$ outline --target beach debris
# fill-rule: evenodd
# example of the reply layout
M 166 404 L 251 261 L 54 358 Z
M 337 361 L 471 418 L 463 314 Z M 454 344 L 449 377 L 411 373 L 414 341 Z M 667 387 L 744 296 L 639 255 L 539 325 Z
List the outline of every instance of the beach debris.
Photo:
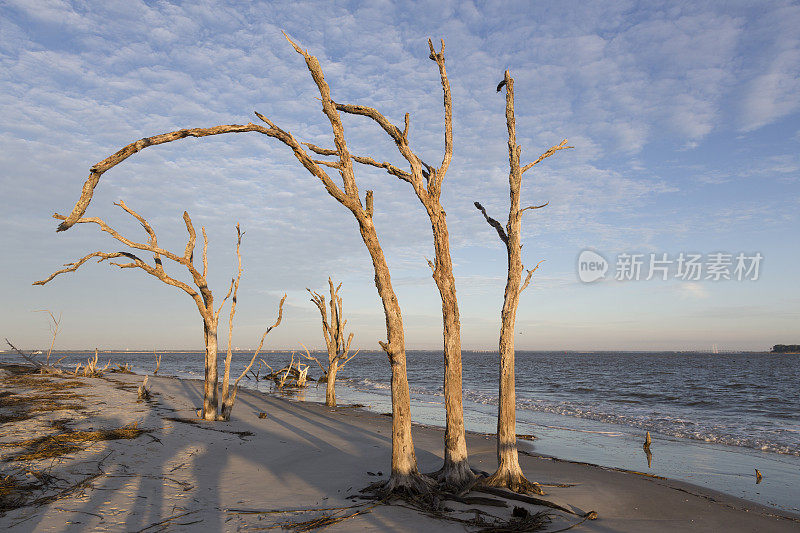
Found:
M 53 366 L 41 362 L 35 359 L 35 354 L 28 354 L 14 346 L 8 338 L 5 338 L 6 343 L 19 355 L 35 368 L 42 374 L 62 374 L 61 370 L 54 365 Z
M 154 377 L 158 372 L 160 368 L 161 358 L 161 354 L 157 354 L 154 348 L 154 356 L 156 361 L 156 365 L 154 370 L 153 373 Z
M 758 469 L 755 469 L 756 477 L 756 484 L 758 484 L 762 481 L 763 477 L 761 473 Z
M 134 423 L 114 429 L 89 431 L 72 431 L 68 430 L 58 434 L 38 437 L 16 442 L 3 443 L 2 446 L 9 446 L 26 448 L 21 451 L 6 457 L 5 461 L 31 461 L 59 457 L 82 450 L 85 444 L 102 441 L 125 439 L 134 439 L 147 431 L 138 428 L 138 423 Z
M 117 367 L 111 370 L 109 371 L 113 373 L 134 374 L 132 367 L 130 363 L 125 363 L 123 364 L 117 364 Z
M 74 372 L 75 376 L 92 377 L 101 377 L 110 364 L 110 359 L 103 368 L 98 368 L 98 350 L 96 347 L 94 358 L 87 359 L 87 363 L 84 365 L 78 363 Z
M 497 487 L 481 486 L 476 486 L 473 490 L 490 494 L 512 500 L 515 500 L 536 505 L 548 507 L 557 510 L 586 519 L 593 520 L 597 518 L 598 514 L 596 511 L 590 511 L 583 513 L 577 512 L 545 499 L 535 497 L 521 494 Z
M 148 400 L 150 397 L 150 392 L 147 387 L 148 377 L 149 376 L 145 376 L 142 383 L 139 387 L 137 392 L 139 400 Z
M 651 451 L 650 447 L 652 440 L 649 431 L 646 432 L 645 440 L 642 447 L 646 456 L 648 468 L 651 468 L 652 464 L 652 459 L 653 455 Z

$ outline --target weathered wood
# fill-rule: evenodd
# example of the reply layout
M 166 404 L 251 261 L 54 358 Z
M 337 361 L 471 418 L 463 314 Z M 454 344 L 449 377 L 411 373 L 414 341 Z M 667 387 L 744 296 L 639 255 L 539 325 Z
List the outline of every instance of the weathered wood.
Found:
M 446 214 L 441 203 L 442 184 L 452 159 L 453 148 L 452 105 L 450 85 L 445 66 L 444 41 L 441 41 L 441 48 L 438 52 L 429 38 L 430 57 L 438 66 L 443 94 L 444 120 L 444 152 L 440 166 L 436 169 L 424 162 L 411 148 L 409 142 L 410 116 L 406 113 L 402 131 L 377 110 L 366 106 L 336 103 L 336 109 L 346 113 L 363 116 L 374 120 L 394 142 L 399 152 L 409 165 L 409 170 L 405 171 L 387 162 L 379 163 L 367 157 L 353 157 L 356 162 L 385 169 L 391 174 L 410 184 L 427 213 L 431 224 L 435 254 L 433 261 L 428 262 L 442 302 L 444 371 L 443 380 L 446 414 L 444 466 L 434 475 L 446 489 L 458 491 L 472 483 L 475 477 L 469 466 L 465 435 L 462 398 L 462 368 L 460 319 L 451 256 Z M 312 147 L 319 155 L 334 155 L 332 151 Z
M 188 212 L 183 212 L 183 219 L 188 235 L 187 245 L 182 256 L 159 247 L 155 231 L 144 217 L 121 201 L 115 204 L 139 222 L 147 234 L 148 242 L 136 242 L 122 235 L 100 218 L 78 216 L 71 219 L 69 225 L 87 223 L 96 225 L 119 242 L 133 249 L 153 253 L 153 265 L 149 264 L 131 252 L 93 252 L 55 272 L 45 279 L 34 283 L 34 285 L 44 285 L 59 275 L 75 271 L 90 259 L 98 257 L 98 262 L 105 262 L 123 269 L 139 268 L 167 284 L 181 289 L 192 298 L 203 320 L 205 352 L 205 373 L 203 407 L 200 416 L 208 421 L 219 419 L 218 406 L 217 328 L 221 311 L 233 288 L 228 291 L 219 308 L 215 309 L 213 294 L 206 280 L 208 267 L 207 256 L 208 241 L 205 228 L 201 228 L 203 239 L 202 262 L 202 273 L 194 266 L 194 252 L 196 241 L 196 233 Z M 93 170 L 98 178 L 105 171 L 145 146 L 182 138 L 179 134 L 162 136 L 159 141 L 128 147 L 108 158 Z M 166 274 L 163 265 L 163 259 L 168 259 L 186 268 L 190 275 L 195 288 Z M 79 203 L 72 212 L 83 213 L 91 198 L 91 186 L 83 206 Z M 67 222 L 68 217 L 55 213 L 52 217 Z M 125 258 L 131 261 L 125 263 L 111 262 L 117 258 Z M 83 193 L 88 193 L 85 185 Z
M 323 111 L 331 124 L 337 160 L 334 164 L 326 164 L 312 159 L 303 144 L 290 133 L 280 128 L 261 113 L 254 114 L 268 126 L 260 126 L 250 123 L 243 125 L 225 125 L 208 128 L 185 129 L 142 139 L 126 146 L 91 168 L 80 197 L 69 216 L 56 215 L 61 221 L 57 231 L 63 231 L 82 221 L 91 221 L 83 217 L 102 174 L 143 148 L 190 137 L 199 137 L 228 133 L 257 132 L 279 140 L 292 150 L 293 154 L 306 170 L 321 181 L 327 192 L 350 211 L 356 219 L 362 239 L 370 255 L 375 272 L 375 284 L 382 302 L 386 319 L 387 341 L 380 344 L 389 357 L 392 373 L 393 423 L 392 476 L 386 490 L 400 488 L 416 491 L 427 491 L 428 483 L 418 472 L 411 433 L 410 400 L 406 371 L 406 361 L 402 317 L 399 304 L 392 286 L 388 267 L 372 220 L 374 205 L 372 191 L 366 191 L 366 210 L 362 204 L 353 170 L 354 157 L 350 153 L 345 142 L 343 125 L 318 61 L 286 36 L 290 44 L 304 59 L 307 67 L 320 93 Z M 324 168 L 335 168 L 342 179 L 342 188 L 335 183 Z M 194 234 L 187 220 L 187 228 L 191 237 L 185 255 L 188 262 L 194 246 Z M 161 280 L 187 290 L 187 286 L 162 275 Z M 216 346 L 216 330 L 210 331 L 206 329 L 206 338 Z M 144 267 L 135 258 L 133 263 L 125 264 L 125 268 Z M 408 125 L 407 121 L 401 136 L 408 136 Z M 159 249 L 157 253 L 167 252 Z
M 526 480 L 519 464 L 516 440 L 515 361 L 515 326 L 520 294 L 527 287 L 539 265 L 528 271 L 526 278 L 522 280 L 523 266 L 521 256 L 521 218 L 525 210 L 538 208 L 548 204 L 520 209 L 522 177 L 523 173 L 560 150 L 568 148 L 566 139 L 549 149 L 533 162 L 520 167 L 521 146 L 516 143 L 514 104 L 514 80 L 506 70 L 503 82 L 498 87 L 498 91 L 506 87 L 506 106 L 505 110 L 508 134 L 510 207 L 505 228 L 495 219 L 490 216 L 479 202 L 475 202 L 475 207 L 482 213 L 488 224 L 496 230 L 507 251 L 507 278 L 501 315 L 501 328 L 499 344 L 499 393 L 497 427 L 497 447 L 498 465 L 497 472 L 482 482 L 489 486 L 507 488 L 517 492 L 544 494 L 539 485 Z
M 351 343 L 355 334 L 351 332 L 345 342 L 344 332 L 347 321 L 343 318 L 342 307 L 342 300 L 339 294 L 341 283 L 334 287 L 332 279 L 328 278 L 330 297 L 330 301 L 326 302 L 326 296 L 306 288 L 311 296 L 311 300 L 319 309 L 321 317 L 323 334 L 328 354 L 328 366 L 323 366 L 316 357 L 311 356 L 310 351 L 301 343 L 307 354 L 302 356 L 310 360 L 316 361 L 325 374 L 326 380 L 326 406 L 336 407 L 335 383 L 338 371 L 351 359 L 356 356 L 358 351 L 348 358 Z M 330 306 L 330 322 L 328 319 L 326 307 Z
M 406 359 L 402 315 L 398 300 L 392 285 L 390 273 L 373 221 L 374 202 L 372 192 L 367 190 L 366 202 L 367 208 L 363 206 L 355 178 L 353 166 L 354 159 L 347 148 L 342 121 L 317 58 L 311 55 L 286 36 L 295 51 L 302 56 L 319 92 L 323 112 L 331 125 L 335 150 L 332 154 L 337 159 L 335 167 L 343 183 L 341 188 L 333 181 L 322 165 L 312 159 L 300 143 L 289 133 L 279 128 L 267 118 L 257 113 L 258 117 L 270 126 L 272 135 L 292 149 L 294 155 L 305 168 L 322 182 L 327 192 L 352 213 L 357 222 L 362 239 L 372 261 L 375 274 L 375 282 L 384 310 L 387 335 L 387 341 L 379 343 L 388 356 L 392 370 L 391 383 L 392 407 L 392 446 L 391 477 L 383 489 L 388 493 L 396 490 L 416 492 L 428 491 L 429 483 L 418 471 L 411 430 L 410 397 L 406 368 Z

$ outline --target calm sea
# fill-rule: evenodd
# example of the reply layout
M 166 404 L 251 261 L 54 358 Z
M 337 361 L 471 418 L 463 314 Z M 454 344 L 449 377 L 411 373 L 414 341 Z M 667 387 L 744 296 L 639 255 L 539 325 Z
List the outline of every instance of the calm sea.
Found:
M 538 438 L 531 444 L 525 443 L 530 452 L 655 473 L 681 479 L 794 512 L 800 511 L 800 356 L 754 353 L 516 352 L 518 433 L 533 434 Z M 497 353 L 465 351 L 463 355 L 464 408 L 468 431 L 494 432 L 497 397 Z M 389 412 L 389 365 L 383 352 L 362 352 L 341 371 L 336 393 L 340 403 L 361 403 L 378 412 Z M 442 352 L 414 351 L 408 353 L 408 374 L 413 398 L 412 417 L 420 423 L 443 426 Z M 163 353 L 160 374 L 192 378 L 203 378 L 202 353 Z M 150 373 L 154 366 L 153 353 L 115 352 L 101 353 L 100 361 L 129 362 L 138 373 Z M 324 388 L 311 386 L 300 393 L 287 393 L 294 399 L 324 402 Z M 288 362 L 289 352 L 264 353 L 261 357 L 276 370 Z M 649 468 L 641 448 L 645 430 L 653 435 L 653 463 Z M 234 357 L 234 376 L 251 357 L 240 351 Z M 89 353 L 71 353 L 62 363 L 70 366 L 86 358 Z M 243 385 L 270 391 L 272 383 L 242 380 Z M 756 486 L 754 468 L 764 473 L 764 480 Z M 313 363 L 309 375 L 317 378 L 322 371 Z M 6 352 L 0 359 L 16 360 Z

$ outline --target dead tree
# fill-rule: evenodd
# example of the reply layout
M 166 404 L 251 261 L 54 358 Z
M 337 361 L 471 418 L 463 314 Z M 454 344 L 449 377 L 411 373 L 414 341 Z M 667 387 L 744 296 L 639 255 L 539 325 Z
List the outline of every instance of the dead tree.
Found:
M 250 362 L 234 382 L 231 388 L 230 383 L 230 369 L 232 361 L 232 340 L 233 322 L 236 310 L 236 305 L 238 301 L 238 293 L 242 272 L 241 244 L 244 233 L 237 222 L 236 230 L 237 234 L 237 243 L 236 250 L 238 265 L 237 274 L 233 282 L 233 294 L 229 314 L 227 350 L 224 368 L 221 396 L 220 420 L 229 420 L 237 395 L 239 382 L 249 372 L 263 345 L 266 336 L 281 323 L 283 306 L 287 297 L 285 293 L 279 304 L 278 315 L 276 322 L 265 330 Z
M 307 67 L 319 91 L 323 112 L 331 125 L 335 149 L 323 151 L 334 157 L 333 161 L 316 160 L 309 155 L 304 146 L 317 153 L 310 144 L 298 142 L 293 135 L 277 126 L 261 114 L 256 115 L 269 126 L 270 136 L 275 137 L 292 149 L 294 155 L 307 170 L 321 181 L 329 194 L 352 213 L 357 222 L 362 239 L 370 255 L 374 267 L 376 287 L 382 301 L 386 321 L 387 341 L 379 343 L 388 356 L 391 367 L 392 419 L 392 444 L 391 477 L 381 490 L 386 494 L 398 490 L 404 492 L 427 492 L 431 484 L 418 471 L 411 431 L 410 394 L 407 377 L 404 335 L 401 310 L 391 282 L 390 272 L 373 222 L 374 206 L 373 192 L 368 190 L 362 203 L 355 177 L 354 162 L 372 164 L 373 158 L 352 155 L 347 148 L 342 121 L 317 58 L 301 48 L 287 37 L 295 51 L 303 57 Z M 336 184 L 324 168 L 337 170 L 342 180 L 342 187 Z
M 376 109 L 360 105 L 334 104 L 337 110 L 348 114 L 359 115 L 372 119 L 385 131 L 394 142 L 399 152 L 409 165 L 406 171 L 386 162 L 378 162 L 370 158 L 354 158 L 356 162 L 385 169 L 390 174 L 410 184 L 430 219 L 435 253 L 433 261 L 428 260 L 442 303 L 444 371 L 443 384 L 446 414 L 444 465 L 434 476 L 446 488 L 459 491 L 473 482 L 475 477 L 469 466 L 464 424 L 462 397 L 462 369 L 460 320 L 450 250 L 449 234 L 444 210 L 441 203 L 442 183 L 451 162 L 453 150 L 452 107 L 450 86 L 445 67 L 444 40 L 441 41 L 441 50 L 437 52 L 429 38 L 430 57 L 438 66 L 443 93 L 444 121 L 444 153 L 439 167 L 432 166 L 423 161 L 409 146 L 410 115 L 406 112 L 403 130 L 393 124 Z M 310 149 L 319 155 L 328 156 L 337 154 L 336 150 L 328 150 L 307 144 Z
M 506 118 L 508 133 L 510 205 L 506 229 L 495 219 L 489 216 L 481 203 L 475 202 L 476 207 L 495 230 L 506 247 L 508 264 L 503 306 L 501 314 L 501 328 L 499 344 L 500 368 L 497 431 L 497 446 L 498 470 L 483 482 L 490 486 L 505 487 L 517 492 L 543 493 L 538 484 L 529 482 L 525 477 L 519 465 L 516 440 L 515 385 L 515 344 L 514 331 L 520 294 L 529 284 L 538 264 L 522 279 L 524 267 L 521 258 L 521 218 L 525 211 L 544 207 L 548 204 L 520 208 L 522 174 L 543 160 L 560 150 L 568 148 L 566 138 L 558 145 L 552 147 L 534 161 L 524 166 L 520 164 L 521 146 L 516 143 L 514 106 L 514 80 L 506 70 L 504 81 L 506 92 Z
M 373 220 L 374 204 L 372 191 L 367 191 L 363 203 L 356 183 L 353 162 L 383 167 L 371 158 L 351 154 L 346 145 L 342 122 L 317 58 L 304 51 L 287 37 L 292 46 L 304 59 L 307 67 L 320 93 L 323 112 L 331 125 L 335 149 L 328 152 L 335 157 L 335 161 L 324 161 L 313 158 L 306 149 L 313 151 L 308 144 L 301 143 L 289 132 L 280 128 L 258 112 L 256 116 L 268 126 L 250 123 L 243 125 L 232 124 L 203 128 L 184 129 L 141 139 L 129 144 L 91 167 L 89 176 L 83 186 L 81 195 L 69 216 L 63 218 L 56 231 L 65 231 L 80 221 L 88 206 L 102 174 L 144 148 L 174 141 L 188 137 L 202 137 L 230 133 L 256 132 L 279 140 L 292 150 L 294 156 L 310 174 L 320 180 L 328 193 L 352 213 L 356 220 L 363 241 L 372 261 L 375 273 L 375 282 L 384 310 L 388 340 L 378 342 L 388 356 L 391 367 L 392 415 L 392 444 L 391 477 L 383 488 L 385 494 L 394 491 L 427 492 L 431 484 L 418 471 L 411 430 L 410 395 L 407 377 L 404 335 L 401 310 L 392 285 L 389 271 Z M 325 169 L 334 169 L 341 177 L 342 186 L 337 185 Z M 384 167 L 391 172 L 391 164 Z
M 335 287 L 331 278 L 329 277 L 330 300 L 327 304 L 325 296 L 307 288 L 307 290 L 311 295 L 311 300 L 319 309 L 321 316 L 323 334 L 328 354 L 328 364 L 325 368 L 316 357 L 311 356 L 310 352 L 304 347 L 307 359 L 316 361 L 324 373 L 326 381 L 326 406 L 336 407 L 335 383 L 338 371 L 351 359 L 356 356 L 358 352 L 348 357 L 349 352 L 354 333 L 350 333 L 345 341 L 344 332 L 347 320 L 343 319 L 342 308 L 342 300 L 338 293 L 342 283 Z M 328 320 L 326 307 L 330 306 L 330 323 Z
M 49 324 L 51 336 L 51 343 L 46 356 L 45 365 L 50 366 L 50 358 L 53 350 L 57 335 L 61 332 L 60 324 L 62 319 L 62 314 L 60 313 L 57 319 L 50 310 L 44 309 L 37 312 L 44 312 L 48 314 L 51 320 L 50 324 Z
M 121 202 L 115 204 L 137 220 L 141 224 L 148 236 L 148 242 L 142 243 L 131 240 L 120 234 L 99 217 L 78 218 L 75 223 L 97 224 L 100 229 L 131 249 L 153 253 L 153 265 L 149 264 L 131 252 L 93 252 L 55 272 L 45 279 L 34 283 L 34 285 L 44 285 L 61 274 L 75 271 L 90 259 L 97 258 L 97 263 L 106 261 L 120 268 L 139 268 L 167 284 L 181 289 L 193 299 L 203 320 L 205 348 L 205 375 L 203 409 L 200 416 L 206 420 L 218 420 L 217 328 L 220 313 L 233 288 L 233 283 L 219 308 L 215 310 L 213 294 L 206 281 L 208 265 L 207 256 L 208 239 L 203 226 L 202 272 L 196 268 L 194 262 L 194 253 L 196 241 L 196 232 L 188 213 L 184 211 L 183 218 L 189 238 L 183 256 L 173 253 L 158 246 L 156 233 L 145 218 Z M 171 277 L 164 270 L 163 259 L 168 259 L 185 267 L 188 271 L 196 288 L 184 282 Z M 69 218 L 56 213 L 52 216 L 60 221 Z M 130 261 L 122 263 L 109 261 L 118 258 L 123 258 Z

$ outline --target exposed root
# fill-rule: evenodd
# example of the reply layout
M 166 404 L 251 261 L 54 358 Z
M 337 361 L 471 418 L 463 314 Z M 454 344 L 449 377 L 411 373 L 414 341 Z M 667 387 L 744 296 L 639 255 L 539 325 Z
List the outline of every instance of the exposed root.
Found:
M 436 481 L 440 490 L 456 494 L 466 494 L 477 483 L 479 479 L 469 466 L 466 460 L 461 462 L 446 462 L 441 469 L 433 473 L 427 475 Z
M 548 500 L 506 491 L 502 489 L 493 487 L 478 487 L 477 491 L 491 494 L 509 499 L 515 500 L 535 505 L 544 506 L 586 519 L 593 520 L 598 516 L 596 511 L 589 511 L 585 513 L 579 513 Z
M 401 500 L 421 509 L 435 510 L 441 508 L 441 500 L 434 480 L 417 472 L 409 474 L 402 474 L 392 473 L 391 477 L 386 481 L 375 482 L 360 491 L 366 498 L 383 502 L 391 502 L 397 500 Z
M 504 488 L 516 493 L 525 494 L 545 495 L 546 494 L 538 483 L 531 482 L 520 472 L 513 472 L 507 469 L 500 469 L 494 474 L 484 479 L 480 480 L 479 485 L 483 487 L 489 487 Z

